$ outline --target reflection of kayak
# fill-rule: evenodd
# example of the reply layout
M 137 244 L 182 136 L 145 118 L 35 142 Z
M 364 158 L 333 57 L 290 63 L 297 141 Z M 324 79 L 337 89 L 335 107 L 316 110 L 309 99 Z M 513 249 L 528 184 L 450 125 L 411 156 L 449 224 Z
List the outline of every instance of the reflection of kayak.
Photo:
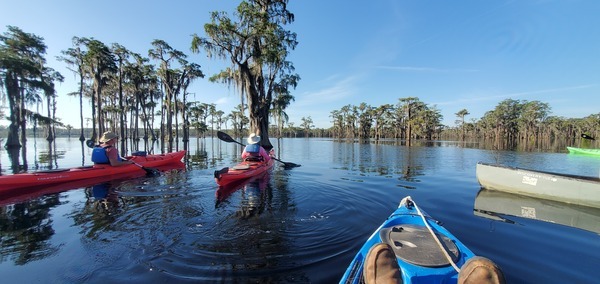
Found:
M 599 156 L 600 158 L 600 149 L 595 149 L 581 148 L 571 147 L 567 147 L 570 153 L 575 154 L 581 154 L 588 155 Z
M 223 186 L 219 186 L 215 193 L 217 199 L 217 203 L 221 202 L 228 198 L 232 194 L 236 191 L 244 187 L 250 183 L 257 182 L 258 184 L 262 184 L 267 183 L 270 177 L 269 171 L 265 171 L 261 173 L 246 179 L 241 179 L 228 183 Z
M 257 176 L 267 171 L 273 167 L 274 160 L 272 159 L 265 163 L 264 162 L 252 161 L 244 161 L 231 168 L 225 168 L 218 170 L 214 172 L 215 181 L 220 187 L 224 187 L 230 184 L 234 183 L 241 182 L 252 177 Z
M 574 227 L 582 229 L 600 234 L 600 208 L 589 207 L 549 200 L 485 189 L 481 189 L 476 196 L 474 206 L 474 214 L 481 217 L 512 223 L 515 222 L 496 215 L 499 214 L 527 218 Z
M 364 260 L 371 247 L 381 243 L 387 243 L 392 247 L 401 270 L 404 283 L 456 283 L 458 278 L 458 272 L 453 266 L 461 267 L 469 259 L 475 255 L 454 236 L 437 222 L 415 205 L 408 196 L 401 201 L 399 206 L 371 236 L 366 242 L 352 261 L 341 279 L 340 283 L 361 283 L 363 270 Z M 427 219 L 427 224 L 436 235 L 439 243 L 434 239 L 430 230 L 425 225 L 423 219 Z M 441 243 L 445 247 L 447 254 L 442 250 Z
M 144 170 L 135 164 L 125 166 L 115 167 L 108 165 L 98 165 L 65 169 L 59 169 L 2 176 L 0 176 L 0 194 L 6 194 L 15 189 L 34 187 L 46 187 L 49 185 L 60 184 L 75 181 L 103 177 L 113 177 L 111 176 L 138 172 L 143 174 Z M 126 159 L 131 160 L 144 167 L 157 167 L 176 162 L 180 162 L 186 151 L 180 151 L 164 154 L 156 155 L 136 156 L 126 157 Z

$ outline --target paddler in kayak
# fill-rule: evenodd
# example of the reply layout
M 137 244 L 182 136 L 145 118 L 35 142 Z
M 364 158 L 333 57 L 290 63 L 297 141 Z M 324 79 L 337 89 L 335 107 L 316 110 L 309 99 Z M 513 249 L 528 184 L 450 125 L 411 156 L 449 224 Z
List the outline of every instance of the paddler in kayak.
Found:
M 94 147 L 92 151 L 92 155 L 91 159 L 94 164 L 109 164 L 116 167 L 121 166 L 133 164 L 135 162 L 126 160 L 120 157 L 117 149 L 115 146 L 118 140 L 119 136 L 113 132 L 107 131 L 101 137 L 99 141 L 101 145 Z
M 267 162 L 271 160 L 270 156 L 264 148 L 259 144 L 261 137 L 256 135 L 257 134 L 251 133 L 247 139 L 248 144 L 245 148 L 242 154 L 242 159 L 245 161 L 258 161 Z

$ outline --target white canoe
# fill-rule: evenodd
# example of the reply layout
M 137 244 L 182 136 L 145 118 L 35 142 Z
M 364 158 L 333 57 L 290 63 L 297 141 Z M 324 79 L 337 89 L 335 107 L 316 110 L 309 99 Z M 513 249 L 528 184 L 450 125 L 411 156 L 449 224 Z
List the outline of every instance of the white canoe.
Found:
M 476 168 L 476 174 L 478 182 L 483 188 L 551 200 L 593 207 L 600 208 L 600 179 L 595 177 L 572 175 L 530 170 L 497 165 L 487 164 L 479 162 Z

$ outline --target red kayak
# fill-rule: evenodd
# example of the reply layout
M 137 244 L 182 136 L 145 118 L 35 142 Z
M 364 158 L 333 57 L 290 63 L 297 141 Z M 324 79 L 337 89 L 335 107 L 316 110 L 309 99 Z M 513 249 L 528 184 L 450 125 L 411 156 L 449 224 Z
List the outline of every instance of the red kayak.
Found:
M 18 189 L 53 185 L 58 184 L 81 180 L 102 177 L 108 177 L 127 173 L 140 172 L 145 171 L 141 166 L 148 168 L 161 166 L 176 162 L 180 162 L 186 151 L 179 151 L 170 153 L 157 155 L 135 156 L 126 157 L 126 159 L 133 161 L 139 165 L 132 164 L 118 167 L 113 167 L 109 165 L 98 165 L 88 166 L 66 169 L 59 169 L 18 174 L 0 176 L 0 194 L 4 194 L 13 193 L 12 190 Z
M 257 161 L 244 161 L 231 168 L 224 168 L 220 170 L 215 171 L 214 174 L 215 180 L 219 187 L 224 187 L 234 183 L 243 181 L 252 177 L 257 176 L 267 171 L 273 167 L 274 163 L 274 159 L 272 159 L 267 162 Z
M 0 195 L 0 206 L 4 206 L 10 204 L 19 203 L 45 195 L 63 192 L 73 189 L 84 188 L 89 187 L 109 181 L 112 182 L 114 181 L 121 182 L 146 176 L 146 174 L 142 171 L 133 171 L 135 172 L 130 172 L 107 176 L 103 176 L 55 184 L 49 185 L 28 187 L 10 191 L 4 191 Z M 185 170 L 185 164 L 179 161 L 175 161 L 165 165 L 158 166 L 153 168 L 161 172 L 176 170 Z

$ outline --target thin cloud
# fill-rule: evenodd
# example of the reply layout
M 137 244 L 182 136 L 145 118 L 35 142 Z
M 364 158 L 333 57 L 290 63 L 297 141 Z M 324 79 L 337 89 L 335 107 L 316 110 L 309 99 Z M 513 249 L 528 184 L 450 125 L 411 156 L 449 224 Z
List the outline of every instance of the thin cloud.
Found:
M 585 84 L 587 85 L 582 85 L 565 87 L 539 90 L 520 92 L 511 93 L 494 95 L 486 96 L 478 96 L 465 99 L 460 99 L 451 101 L 441 102 L 435 103 L 438 105 L 449 105 L 459 103 L 478 101 L 485 101 L 512 98 L 527 96 L 543 94 L 561 92 L 582 89 L 590 88 L 596 86 L 596 84 Z
M 342 100 L 349 97 L 353 96 L 356 92 L 355 82 L 358 80 L 358 76 L 351 76 L 335 82 L 330 86 L 326 88 L 312 92 L 307 92 L 302 95 L 297 97 L 296 103 L 294 103 L 294 107 L 311 106 L 315 104 L 320 105 L 333 102 Z
M 444 69 L 440 68 L 424 67 L 399 66 L 398 66 L 377 66 L 375 67 L 379 69 L 394 70 L 398 71 L 415 72 L 479 72 L 479 70 L 475 69 Z
M 228 104 L 230 100 L 229 99 L 228 97 L 222 97 L 220 98 L 214 102 L 217 105 L 221 105 Z
M 569 91 L 579 89 L 583 89 L 590 88 L 595 86 L 595 84 L 588 84 L 586 85 L 582 85 L 566 87 L 550 89 L 548 89 L 533 91 L 515 93 L 504 95 L 507 97 L 516 97 L 529 95 L 533 95 L 547 93 L 560 92 L 565 91 Z

